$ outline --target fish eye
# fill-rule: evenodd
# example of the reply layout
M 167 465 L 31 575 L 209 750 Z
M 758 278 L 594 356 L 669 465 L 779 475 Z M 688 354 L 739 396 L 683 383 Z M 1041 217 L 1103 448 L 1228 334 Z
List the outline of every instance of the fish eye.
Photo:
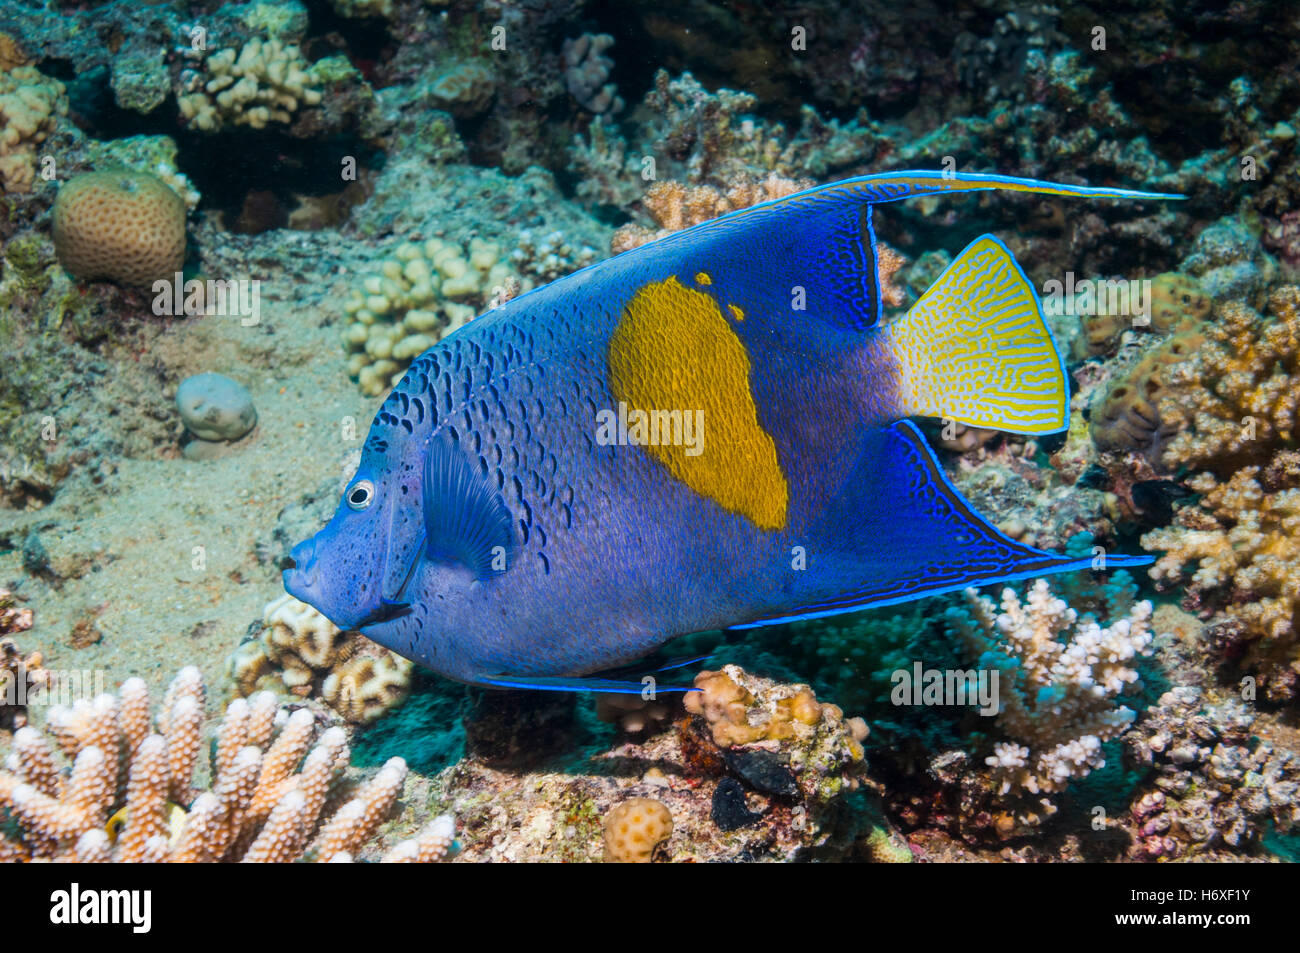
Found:
M 375 486 L 370 480 L 360 480 L 347 493 L 345 497 L 348 506 L 353 510 L 359 511 L 365 509 L 373 502 L 375 495 Z

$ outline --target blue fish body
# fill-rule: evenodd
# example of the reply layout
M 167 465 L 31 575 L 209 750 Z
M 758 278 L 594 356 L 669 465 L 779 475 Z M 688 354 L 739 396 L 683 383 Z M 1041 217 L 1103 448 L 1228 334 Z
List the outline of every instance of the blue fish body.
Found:
M 880 202 L 939 192 L 996 189 L 1111 198 L 1172 197 L 989 176 L 912 172 L 865 177 L 825 186 L 724 216 L 577 272 L 493 309 L 422 354 L 386 399 L 369 430 L 360 465 L 329 525 L 294 549 L 284 587 L 332 619 L 448 677 L 475 684 L 567 688 L 584 686 L 581 676 L 637 660 L 680 634 L 836 614 L 978 585 L 1081 568 L 1091 564 L 1009 540 L 972 510 L 951 485 L 908 417 L 926 415 L 1024 433 L 1052 433 L 1068 426 L 1068 384 L 1032 288 L 1005 248 L 989 235 L 974 242 L 901 321 L 883 324 L 870 209 Z M 1140 565 L 1146 557 L 1111 556 L 1109 566 Z

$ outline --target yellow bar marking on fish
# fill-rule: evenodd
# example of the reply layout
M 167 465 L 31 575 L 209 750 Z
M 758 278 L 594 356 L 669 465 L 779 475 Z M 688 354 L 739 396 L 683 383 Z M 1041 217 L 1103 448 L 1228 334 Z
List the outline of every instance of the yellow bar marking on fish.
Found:
M 728 307 L 735 321 L 743 321 L 745 316 L 743 310 L 734 304 L 729 304 Z
M 707 286 L 711 284 L 711 278 L 706 272 L 700 272 L 695 275 L 695 281 L 699 284 Z
M 701 421 L 702 444 L 692 455 L 685 446 L 659 444 L 642 448 L 689 488 L 768 531 L 785 526 L 789 501 L 789 484 L 780 466 L 773 437 L 762 428 L 749 382 L 751 364 L 745 347 L 710 294 L 687 287 L 672 277 L 643 286 L 627 305 L 609 344 L 609 385 L 616 400 L 646 411 L 695 411 Z

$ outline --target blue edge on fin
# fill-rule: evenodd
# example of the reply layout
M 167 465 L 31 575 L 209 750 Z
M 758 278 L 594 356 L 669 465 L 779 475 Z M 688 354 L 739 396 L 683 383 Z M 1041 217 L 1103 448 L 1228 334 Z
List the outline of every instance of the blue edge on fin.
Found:
M 731 626 L 727 631 L 736 631 L 792 622 L 821 618 L 868 609 L 879 608 L 974 587 L 1018 580 L 1069 571 L 1092 569 L 1095 556 L 1068 560 L 1057 554 L 1025 547 L 1007 536 L 991 524 L 985 522 L 985 527 L 993 537 L 1013 547 L 1028 549 L 1041 556 L 1063 560 L 1047 568 L 1039 566 L 1020 572 L 1000 574 L 985 578 L 978 577 L 937 586 L 933 589 L 871 599 L 853 605 L 760 620 Z M 901 430 L 909 431 L 915 442 L 926 453 L 933 472 L 942 482 L 944 488 L 950 496 L 960 500 L 964 499 L 949 479 L 933 450 L 912 421 L 903 420 L 892 426 Z M 1105 569 L 1142 566 L 1154 562 L 1154 556 L 1105 555 Z
M 482 678 L 478 681 L 485 686 L 504 688 L 642 695 L 649 687 L 641 681 L 627 681 L 596 676 L 580 677 L 570 677 L 520 676 L 501 675 Z M 703 655 L 686 658 L 675 659 L 660 667 L 646 672 L 646 676 L 683 667 L 707 660 L 711 656 Z M 699 691 L 692 686 L 662 686 L 655 684 L 652 691 L 655 695 L 666 693 L 685 693 Z

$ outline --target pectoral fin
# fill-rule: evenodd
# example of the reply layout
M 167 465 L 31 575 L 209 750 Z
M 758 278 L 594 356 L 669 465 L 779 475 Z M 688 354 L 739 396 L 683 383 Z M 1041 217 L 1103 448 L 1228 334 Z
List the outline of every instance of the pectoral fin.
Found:
M 451 441 L 435 437 L 430 441 L 426 458 L 422 495 L 425 541 L 424 558 L 434 562 L 453 563 L 465 567 L 479 580 L 490 578 L 512 566 L 515 547 L 511 513 L 502 496 L 483 469 L 472 465 L 467 454 Z

